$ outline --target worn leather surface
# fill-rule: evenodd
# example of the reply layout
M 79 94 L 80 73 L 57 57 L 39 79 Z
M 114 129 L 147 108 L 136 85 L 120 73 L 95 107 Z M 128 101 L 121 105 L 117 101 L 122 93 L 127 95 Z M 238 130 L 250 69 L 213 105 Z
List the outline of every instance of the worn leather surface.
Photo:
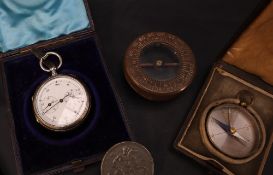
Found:
M 225 61 L 250 73 L 257 75 L 267 82 L 273 85 L 273 25 L 273 0 L 261 14 L 248 28 L 238 39 L 231 47 L 228 51 L 224 58 Z

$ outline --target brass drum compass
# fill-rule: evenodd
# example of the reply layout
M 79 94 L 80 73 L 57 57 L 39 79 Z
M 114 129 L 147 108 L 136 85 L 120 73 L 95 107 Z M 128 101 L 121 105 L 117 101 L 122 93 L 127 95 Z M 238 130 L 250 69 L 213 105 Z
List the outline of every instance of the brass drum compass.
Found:
M 153 33 L 145 34 L 136 39 L 129 47 L 125 56 L 124 65 L 124 72 L 126 79 L 132 88 L 140 95 L 147 99 L 157 101 L 167 100 L 176 96 L 188 87 L 192 81 L 194 76 L 196 67 L 195 64 L 195 60 L 191 49 L 186 43 L 176 36 L 166 33 Z

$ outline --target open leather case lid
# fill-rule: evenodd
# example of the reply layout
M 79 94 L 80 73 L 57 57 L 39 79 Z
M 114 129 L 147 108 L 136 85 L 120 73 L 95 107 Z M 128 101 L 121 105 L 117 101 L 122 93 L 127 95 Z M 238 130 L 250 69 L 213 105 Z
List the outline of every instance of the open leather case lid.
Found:
M 268 83 L 273 85 L 273 52 L 272 53 L 273 47 L 273 39 L 272 35 L 273 31 L 273 1 L 271 0 L 267 7 L 263 11 L 254 21 L 243 33 L 231 47 L 225 55 L 223 59 L 224 61 L 241 69 L 245 71 L 253 74 L 258 76 Z
M 49 40 L 74 33 L 86 31 L 94 31 L 94 27 L 87 1 L 83 0 L 68 0 L 64 1 L 56 0 L 49 1 L 45 0 L 27 0 L 23 1 L 17 0 L 2 0 L 0 3 L 0 52 L 4 53 L 12 50 L 21 49 L 27 46 L 40 42 Z
M 96 35 L 87 2 L 86 0 L 0 0 L 0 7 L 0 58 L 0 85 L 4 87 L 5 98 L 0 100 L 4 102 L 5 112 L 0 111 L 0 117 L 4 117 L 8 116 L 11 122 L 11 129 L 18 174 L 57 174 L 65 171 L 72 170 L 76 171 L 83 170 L 85 166 L 100 160 L 104 154 L 110 147 L 119 142 L 131 139 L 122 105 L 112 85 L 97 43 Z M 32 48 L 56 52 L 62 56 L 63 60 L 63 65 L 57 72 L 60 74 L 65 74 L 75 76 L 84 84 L 91 95 L 92 105 L 91 109 L 86 119 L 83 124 L 71 131 L 63 133 L 57 133 L 47 130 L 37 123 L 33 112 L 32 101 L 32 97 L 37 87 L 49 77 L 49 74 L 41 70 L 38 59 L 31 52 Z

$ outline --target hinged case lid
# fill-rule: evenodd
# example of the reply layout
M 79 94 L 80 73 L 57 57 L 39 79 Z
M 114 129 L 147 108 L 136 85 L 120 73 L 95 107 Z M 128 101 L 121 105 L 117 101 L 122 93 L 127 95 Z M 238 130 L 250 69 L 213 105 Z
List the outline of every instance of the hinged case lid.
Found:
M 2 0 L 0 3 L 0 58 L 2 53 L 5 53 L 19 49 L 21 50 L 26 47 L 39 42 L 53 39 L 62 36 L 66 36 L 75 32 L 90 31 L 94 31 L 94 27 L 87 1 L 85 0 L 52 0 L 50 1 L 46 0 Z

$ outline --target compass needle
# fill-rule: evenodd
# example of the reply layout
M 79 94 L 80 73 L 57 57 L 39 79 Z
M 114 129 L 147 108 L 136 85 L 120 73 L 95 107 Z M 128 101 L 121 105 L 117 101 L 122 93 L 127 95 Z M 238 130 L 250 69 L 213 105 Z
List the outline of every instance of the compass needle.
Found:
M 246 143 L 250 142 L 242 136 L 237 132 L 236 132 L 232 135 L 239 139 L 245 142 Z
M 227 133 L 231 132 L 230 131 L 230 127 L 224 123 L 215 118 L 213 118 L 214 120 L 217 124 L 219 126 Z
M 203 143 L 212 145 L 213 152 L 218 153 L 223 157 L 227 156 L 230 159 L 243 159 L 252 156 L 253 152 L 260 150 L 259 144 L 255 144 L 258 140 L 264 137 L 260 131 L 260 127 L 263 123 L 258 123 L 257 116 L 252 114 L 246 108 L 236 104 L 228 103 L 224 103 L 211 108 L 210 106 L 205 110 L 209 111 L 206 115 L 205 122 L 206 124 L 205 131 L 208 137 L 209 143 L 205 142 Z
M 171 99 L 177 96 L 185 90 L 191 83 L 195 74 L 196 65 L 194 56 L 190 47 L 181 39 L 171 34 L 159 32 L 154 32 L 152 33 L 144 34 L 138 38 L 128 47 L 124 62 L 124 71 L 125 77 L 130 86 L 140 95 L 145 98 L 154 101 L 163 101 Z
M 230 108 L 228 108 L 228 122 L 230 129 L 232 127 L 230 117 L 231 117 L 230 114 Z

